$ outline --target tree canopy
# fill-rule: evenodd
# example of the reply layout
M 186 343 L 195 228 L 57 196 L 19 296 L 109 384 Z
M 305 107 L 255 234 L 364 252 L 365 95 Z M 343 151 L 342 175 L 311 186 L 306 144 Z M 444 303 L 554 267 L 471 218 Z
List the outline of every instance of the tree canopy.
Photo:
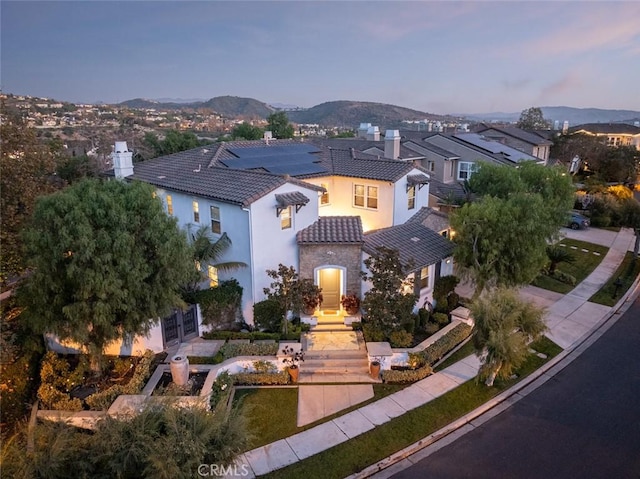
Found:
M 243 123 L 235 126 L 232 131 L 231 135 L 232 139 L 236 140 L 240 139 L 249 140 L 258 140 L 263 138 L 264 130 L 258 126 L 254 126 L 244 121 Z
M 2 111 L 4 118 L 0 125 L 0 165 L 2 172 L 0 176 L 1 204 L 1 220 L 0 241 L 2 245 L 0 256 L 0 281 L 4 283 L 10 276 L 18 276 L 24 271 L 23 248 L 20 233 L 32 212 L 38 197 L 53 192 L 61 187 L 64 183 L 56 179 L 55 173 L 61 160 L 60 150 L 55 147 L 51 148 L 38 140 L 33 129 L 27 127 L 20 118 L 15 118 L 7 114 L 3 106 Z
M 278 139 L 282 139 L 293 138 L 294 134 L 294 130 L 293 126 L 289 122 L 289 120 L 285 112 L 278 112 L 272 114 L 267 118 L 268 124 L 267 129 L 272 132 L 273 137 Z
M 454 257 L 462 275 L 472 279 L 476 286 L 476 297 L 488 286 L 515 286 L 528 283 L 533 280 L 545 263 L 547 241 L 554 236 L 565 222 L 567 214 L 573 203 L 573 191 L 570 179 L 561 170 L 548 168 L 534 163 L 526 163 L 517 168 L 482 164 L 477 172 L 472 177 L 470 183 L 475 192 L 481 195 L 481 199 L 474 203 L 468 203 L 451 215 L 451 225 L 455 233 L 454 240 L 456 244 Z
M 147 333 L 159 318 L 168 314 L 173 307 L 184 305 L 178 292 L 194 268 L 185 234 L 178 229 L 175 219 L 166 215 L 159 199 L 153 198 L 153 186 L 138 182 L 84 180 L 64 190 L 38 199 L 30 225 L 24 234 L 25 246 L 32 273 L 19 292 L 28 320 L 35 331 L 54 333 L 63 340 L 70 340 L 86 346 L 92 358 L 92 368 L 99 372 L 103 348 L 113 341 Z
M 525 130 L 548 129 L 550 128 L 550 122 L 545 119 L 541 108 L 537 107 L 532 107 L 522 111 L 519 119 L 517 123 L 517 127 Z
M 143 141 L 144 145 L 153 151 L 151 158 L 161 156 L 167 155 L 195 148 L 208 142 L 199 140 L 193 132 L 186 131 L 170 130 L 165 134 L 165 139 L 160 140 L 156 134 L 151 132 L 146 133 Z

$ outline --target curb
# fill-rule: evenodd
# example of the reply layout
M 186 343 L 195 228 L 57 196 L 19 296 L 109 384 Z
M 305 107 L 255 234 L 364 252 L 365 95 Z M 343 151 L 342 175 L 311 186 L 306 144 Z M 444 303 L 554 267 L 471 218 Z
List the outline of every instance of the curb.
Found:
M 421 454 L 420 460 L 428 456 L 497 415 L 539 387 L 566 367 L 609 329 L 631 305 L 640 292 L 640 275 L 618 302 L 602 320 L 591 330 L 587 332 L 572 345 L 518 383 L 467 414 L 415 443 L 360 471 L 344 479 L 364 479 L 406 460 L 409 464 L 393 472 L 398 472 L 414 464 L 408 458 L 432 445 L 434 450 Z

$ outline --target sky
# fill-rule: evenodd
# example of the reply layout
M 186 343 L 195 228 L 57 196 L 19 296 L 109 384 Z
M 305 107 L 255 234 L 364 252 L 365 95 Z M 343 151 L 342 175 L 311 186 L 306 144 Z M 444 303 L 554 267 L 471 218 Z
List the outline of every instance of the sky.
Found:
M 40 96 L 66 101 L 115 103 L 134 98 L 160 98 L 205 99 L 225 95 L 254 98 L 269 103 L 281 103 L 310 107 L 327 101 L 350 100 L 389 103 L 432 113 L 518 112 L 533 106 L 561 106 L 640 110 L 640 2 L 546 1 L 440 1 L 260 1 L 256 2 L 234 1 L 98 1 L 0 1 L 1 34 L 0 85 L 4 93 Z

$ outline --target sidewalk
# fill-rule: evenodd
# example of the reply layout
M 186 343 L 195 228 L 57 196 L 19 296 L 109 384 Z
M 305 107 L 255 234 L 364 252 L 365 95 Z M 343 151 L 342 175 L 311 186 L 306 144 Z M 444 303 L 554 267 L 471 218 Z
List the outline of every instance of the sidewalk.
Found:
M 472 355 L 447 368 L 382 399 L 315 427 L 292 436 L 247 452 L 238 457 L 235 463 L 249 465 L 255 477 L 289 465 L 333 447 L 389 421 L 442 395 L 476 376 L 480 365 L 478 358 Z M 575 344 L 589 331 L 597 327 L 613 308 L 588 302 L 589 298 L 602 286 L 615 271 L 629 249 L 633 247 L 634 236 L 631 230 L 623 229 L 618 233 L 606 231 L 598 236 L 598 240 L 609 242 L 610 250 L 597 268 L 571 292 L 563 296 L 533 287 L 522 288 L 520 295 L 548 308 L 546 318 L 549 329 L 548 337 L 565 349 Z

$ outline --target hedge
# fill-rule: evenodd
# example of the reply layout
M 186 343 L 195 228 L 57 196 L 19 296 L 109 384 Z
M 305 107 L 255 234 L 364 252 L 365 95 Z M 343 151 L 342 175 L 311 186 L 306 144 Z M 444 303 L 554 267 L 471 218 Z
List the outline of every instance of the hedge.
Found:
M 417 369 L 401 370 L 382 370 L 382 380 L 386 383 L 408 383 L 420 380 L 432 374 L 433 371 L 430 365 L 425 365 Z
M 290 375 L 286 370 L 281 372 L 273 373 L 239 373 L 231 376 L 235 385 L 284 385 L 288 384 L 290 380 Z
M 240 314 L 240 307 L 243 289 L 235 279 L 223 281 L 216 287 L 197 291 L 188 296 L 188 302 L 195 303 L 199 303 L 201 312 L 203 324 L 222 327 L 236 323 L 237 318 Z
M 269 356 L 276 355 L 278 351 L 278 343 L 264 344 L 246 343 L 248 344 L 238 343 L 226 343 L 220 350 L 224 360 L 238 356 Z
M 202 334 L 202 338 L 209 340 L 221 340 L 238 339 L 261 340 L 279 340 L 281 335 L 278 333 L 270 333 L 255 331 L 257 332 L 246 332 L 224 331 L 210 331 Z
M 465 323 L 460 323 L 443 336 L 430 345 L 421 352 L 424 358 L 426 364 L 431 365 L 435 363 L 464 340 L 469 337 L 472 331 L 472 327 Z

